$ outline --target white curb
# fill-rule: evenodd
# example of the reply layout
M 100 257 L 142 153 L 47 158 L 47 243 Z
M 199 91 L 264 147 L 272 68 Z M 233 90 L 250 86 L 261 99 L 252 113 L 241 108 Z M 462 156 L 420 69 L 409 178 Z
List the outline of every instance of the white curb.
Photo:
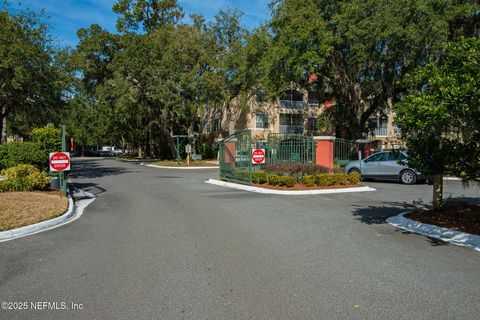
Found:
M 0 242 L 10 241 L 11 240 L 35 234 L 56 228 L 77 220 L 83 213 L 83 210 L 92 202 L 97 198 L 92 193 L 85 192 L 91 198 L 89 199 L 80 200 L 75 203 L 70 195 L 68 195 L 68 208 L 66 212 L 61 216 L 34 224 L 6 231 L 0 232 Z
M 289 195 L 307 195 L 330 194 L 342 193 L 363 192 L 374 191 L 377 190 L 368 186 L 362 187 L 343 188 L 335 189 L 307 190 L 278 190 L 245 185 L 234 183 L 213 179 L 210 179 L 204 183 L 206 183 L 219 186 L 241 190 L 246 191 L 266 194 Z
M 480 236 L 466 233 L 437 226 L 418 222 L 404 217 L 407 212 L 388 218 L 386 221 L 397 228 L 409 231 L 415 233 L 447 242 L 457 245 L 471 248 L 477 251 L 480 251 Z
M 165 169 L 170 169 L 187 170 L 191 170 L 210 169 L 217 169 L 220 167 L 216 166 L 206 166 L 188 167 L 178 167 L 166 166 L 152 165 L 150 164 L 140 163 L 140 165 L 148 167 L 151 167 Z

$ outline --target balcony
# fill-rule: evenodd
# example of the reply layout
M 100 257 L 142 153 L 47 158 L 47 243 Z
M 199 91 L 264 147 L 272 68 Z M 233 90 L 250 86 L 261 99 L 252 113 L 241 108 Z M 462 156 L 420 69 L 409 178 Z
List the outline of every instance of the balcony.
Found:
M 302 134 L 304 130 L 304 126 L 302 125 L 280 125 L 279 128 L 279 133 L 296 134 Z
M 305 108 L 305 102 L 301 101 L 289 100 L 280 100 L 280 107 L 286 109 L 300 110 L 304 110 Z
M 375 128 L 374 131 L 373 130 L 375 136 L 381 136 L 379 137 L 387 136 L 387 129 L 386 127 L 383 127 L 379 128 Z

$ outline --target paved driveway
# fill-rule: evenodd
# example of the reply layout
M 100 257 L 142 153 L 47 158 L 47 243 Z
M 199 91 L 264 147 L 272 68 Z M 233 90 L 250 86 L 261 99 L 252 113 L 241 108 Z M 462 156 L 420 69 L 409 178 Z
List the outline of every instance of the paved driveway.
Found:
M 150 168 L 108 159 L 75 159 L 73 165 L 76 185 L 97 194 L 98 199 L 87 208 L 79 220 L 58 229 L 0 244 L 0 301 L 23 302 L 64 302 L 70 307 L 72 302 L 83 305 L 83 310 L 56 310 L 0 311 L 0 319 L 343 319 L 477 319 L 480 312 L 480 253 L 396 230 L 384 222 L 385 217 L 404 211 L 413 200 L 430 201 L 432 186 L 422 185 L 407 186 L 389 183 L 368 183 L 379 191 L 366 193 L 286 197 L 231 190 L 203 183 L 206 179 L 215 177 L 215 170 L 186 171 Z M 479 199 L 479 187 L 464 188 L 459 182 L 447 181 L 445 189 L 448 195 Z

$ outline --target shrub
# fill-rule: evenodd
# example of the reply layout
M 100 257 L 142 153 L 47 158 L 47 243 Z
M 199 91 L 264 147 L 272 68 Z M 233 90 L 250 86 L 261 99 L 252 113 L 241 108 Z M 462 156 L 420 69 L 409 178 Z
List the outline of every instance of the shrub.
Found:
M 279 185 L 283 185 L 289 187 L 293 187 L 296 183 L 296 178 L 291 176 L 280 176 L 279 179 Z
M 267 174 L 267 180 L 268 184 L 269 184 L 274 186 L 278 184 L 280 179 L 279 178 L 281 177 L 276 174 Z
M 1 144 L 0 147 L 0 169 L 4 169 L 8 168 L 13 167 L 19 164 L 30 164 L 40 169 L 46 168 L 48 164 L 48 152 L 42 149 L 41 145 L 39 143 L 31 142 L 9 142 L 11 143 Z
M 359 173 L 355 172 L 348 174 L 348 179 L 350 183 L 351 184 L 355 185 L 360 183 L 361 177 Z
M 253 172 L 252 177 L 253 182 L 259 184 L 263 184 L 267 182 L 267 173 L 263 171 L 259 171 L 257 172 Z
M 261 168 L 265 171 L 269 173 L 273 173 L 278 175 L 282 175 L 296 177 L 298 181 L 301 181 L 304 175 L 315 175 L 323 173 L 328 173 L 329 169 L 325 167 L 317 165 L 307 164 L 274 164 L 272 165 L 265 165 Z
M 44 172 L 42 172 L 35 167 L 31 165 L 27 164 L 20 164 L 18 165 L 1 171 L 0 174 L 1 175 L 5 176 L 5 180 L 0 181 L 0 192 L 9 191 L 27 191 L 42 190 L 46 189 L 50 182 L 50 177 Z
M 61 132 L 60 128 L 56 128 L 52 125 L 47 125 L 46 127 L 40 128 L 36 128 L 32 130 L 31 137 L 32 141 L 40 144 L 41 148 L 49 152 L 57 152 L 61 151 Z
M 316 176 L 315 177 L 315 183 L 319 186 L 330 186 L 335 184 L 335 179 L 334 175 L 330 174 L 320 174 Z
M 308 187 L 313 187 L 315 184 L 315 176 L 311 175 L 307 175 L 303 177 L 303 184 Z
M 349 179 L 347 174 L 341 173 L 335 173 L 337 174 L 333 174 L 334 185 L 348 185 L 349 183 Z

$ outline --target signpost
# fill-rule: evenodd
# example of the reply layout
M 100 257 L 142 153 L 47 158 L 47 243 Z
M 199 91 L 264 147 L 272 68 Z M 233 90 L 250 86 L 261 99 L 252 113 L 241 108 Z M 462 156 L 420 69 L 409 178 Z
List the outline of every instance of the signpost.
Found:
M 185 151 L 187 154 L 187 166 L 189 166 L 190 162 L 190 157 L 191 151 L 192 149 L 190 144 L 186 144 L 188 145 L 185 145 Z
M 265 149 L 253 149 L 252 154 L 252 164 L 264 164 L 265 162 Z

